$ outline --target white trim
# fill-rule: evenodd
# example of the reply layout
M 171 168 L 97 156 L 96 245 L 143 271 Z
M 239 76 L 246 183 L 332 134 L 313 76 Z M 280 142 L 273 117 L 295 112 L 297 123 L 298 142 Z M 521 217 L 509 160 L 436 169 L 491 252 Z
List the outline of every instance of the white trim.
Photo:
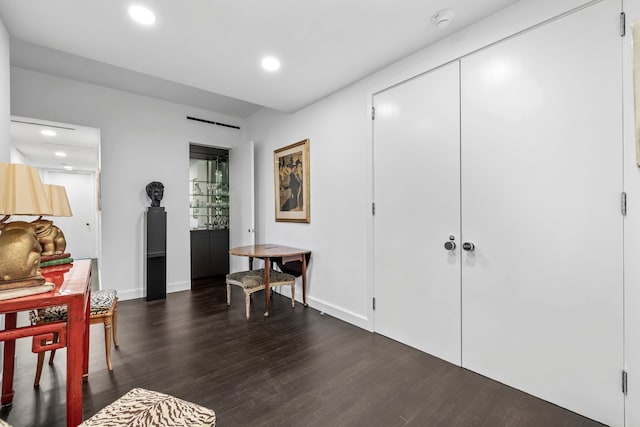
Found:
M 126 290 L 122 290 L 118 289 L 118 297 L 120 301 L 135 299 L 146 298 L 146 288 L 142 289 L 136 288 Z M 181 282 L 176 282 L 167 284 L 167 294 L 189 290 L 191 289 L 191 283 L 188 281 Z
M 308 296 L 307 299 L 309 306 L 321 312 L 321 314 L 327 314 L 344 321 L 371 332 L 374 332 L 370 326 L 371 322 L 367 317 L 361 315 L 316 298 Z
M 167 293 L 171 293 L 183 291 L 187 290 L 191 290 L 191 283 L 188 281 L 184 281 L 182 282 L 176 282 L 168 284 L 167 285 Z

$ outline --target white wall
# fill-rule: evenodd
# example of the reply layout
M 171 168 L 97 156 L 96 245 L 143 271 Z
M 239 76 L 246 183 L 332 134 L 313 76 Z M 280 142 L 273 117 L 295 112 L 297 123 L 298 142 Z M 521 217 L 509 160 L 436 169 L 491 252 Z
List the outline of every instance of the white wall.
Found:
M 0 19 L 0 162 L 10 162 L 10 73 L 9 36 L 2 21 Z
M 167 292 L 190 289 L 190 255 L 188 177 L 190 142 L 232 148 L 241 142 L 240 134 L 237 130 L 186 120 L 187 115 L 233 124 L 242 124 L 240 119 L 199 109 L 18 68 L 11 68 L 11 113 L 16 115 L 96 127 L 101 130 L 102 240 L 100 267 L 102 288 L 116 288 L 122 300 L 145 296 L 144 213 L 149 204 L 144 187 L 151 181 L 160 181 L 166 186 L 162 205 L 167 211 Z
M 12 163 L 25 164 L 25 156 L 13 146 L 11 146 L 10 149 L 10 162 Z

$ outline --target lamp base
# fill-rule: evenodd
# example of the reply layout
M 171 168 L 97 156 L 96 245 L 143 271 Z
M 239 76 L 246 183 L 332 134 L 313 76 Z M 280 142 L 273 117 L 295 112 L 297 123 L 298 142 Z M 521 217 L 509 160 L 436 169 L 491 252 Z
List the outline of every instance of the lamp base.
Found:
M 45 282 L 45 278 L 39 275 L 25 278 L 4 281 L 0 281 L 0 291 L 11 289 L 30 287 L 43 285 Z
M 21 282 L 36 277 L 41 277 L 39 271 L 41 247 L 37 239 L 34 226 L 29 223 L 17 221 L 18 222 L 4 223 L 0 223 L 0 283 L 4 282 L 8 285 Z

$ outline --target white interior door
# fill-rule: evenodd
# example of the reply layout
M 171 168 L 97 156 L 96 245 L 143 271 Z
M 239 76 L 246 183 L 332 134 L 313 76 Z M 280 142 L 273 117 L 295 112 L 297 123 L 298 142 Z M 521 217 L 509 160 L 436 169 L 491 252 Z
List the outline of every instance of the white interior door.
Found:
M 95 173 L 69 173 L 53 171 L 44 171 L 44 183 L 64 186 L 67 193 L 73 216 L 69 217 L 55 217 L 49 218 L 63 231 L 67 244 L 66 252 L 69 252 L 74 259 L 97 258 L 97 238 L 98 234 L 96 188 Z
M 253 245 L 255 241 L 255 212 L 254 141 L 249 141 L 230 150 L 229 156 L 230 190 L 230 247 Z M 230 257 L 230 272 L 247 270 L 247 261 L 241 257 Z
M 451 234 L 459 246 L 460 213 L 459 200 L 460 183 L 459 162 L 460 135 L 459 130 L 459 64 L 456 62 L 374 95 L 375 118 L 374 122 L 375 248 L 375 330 L 379 333 L 456 364 L 460 365 L 460 249 L 446 250 L 444 246 Z
M 462 166 L 462 239 L 475 244 L 475 252 L 464 252 L 462 262 L 462 366 L 610 425 L 623 425 L 623 395 L 621 391 L 623 348 L 622 216 L 619 205 L 622 188 L 621 79 L 621 41 L 618 31 L 620 2 L 606 0 L 461 60 Z

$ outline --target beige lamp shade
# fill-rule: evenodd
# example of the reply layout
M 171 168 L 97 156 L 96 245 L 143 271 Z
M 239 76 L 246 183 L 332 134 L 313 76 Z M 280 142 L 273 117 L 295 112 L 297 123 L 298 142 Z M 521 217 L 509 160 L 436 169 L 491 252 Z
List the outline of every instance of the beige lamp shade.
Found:
M 47 191 L 41 180 L 37 170 L 33 167 L 20 164 L 13 164 L 0 162 L 0 215 L 30 215 L 35 216 L 51 214 L 51 209 L 47 195 Z
M 65 187 L 59 185 L 45 184 L 44 185 L 47 190 L 47 193 L 50 205 L 50 211 L 51 213 L 47 216 L 69 217 L 73 215 L 66 192 Z

